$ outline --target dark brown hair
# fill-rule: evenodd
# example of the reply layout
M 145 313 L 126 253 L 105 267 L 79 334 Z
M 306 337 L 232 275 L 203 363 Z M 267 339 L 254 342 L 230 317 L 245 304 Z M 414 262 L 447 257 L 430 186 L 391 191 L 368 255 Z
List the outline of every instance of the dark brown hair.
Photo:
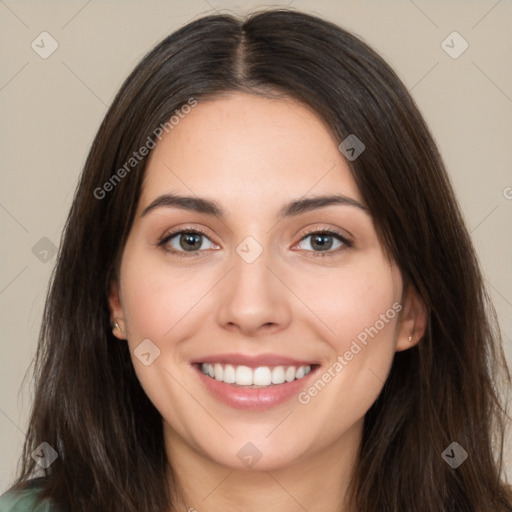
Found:
M 384 389 L 365 417 L 363 439 L 351 489 L 354 509 L 363 512 L 469 512 L 512 511 L 511 499 L 502 480 L 503 435 L 507 416 L 499 401 L 498 385 L 511 384 L 495 314 L 486 293 L 472 244 L 436 146 L 411 96 L 391 68 L 359 38 L 322 19 L 282 8 L 249 15 L 244 21 L 228 15 L 206 16 L 185 26 L 157 45 L 139 64 L 123 84 L 106 115 L 90 151 L 70 210 L 46 304 L 35 365 L 36 393 L 19 475 L 15 486 L 21 489 L 37 468 L 30 454 L 41 442 L 47 442 L 60 454 L 43 479 L 44 493 L 66 512 L 153 512 L 171 509 L 177 490 L 171 462 L 165 458 L 161 416 L 141 388 L 133 368 L 127 343 L 119 343 L 111 332 L 107 294 L 114 278 L 139 199 L 147 157 L 142 160 L 100 200 L 95 193 L 149 139 L 154 140 L 154 130 L 192 97 L 200 101 L 234 91 L 294 97 L 313 109 L 330 127 L 340 142 L 353 133 L 365 144 L 365 152 L 350 164 L 353 176 L 371 212 L 382 243 L 405 277 L 416 289 L 429 310 L 427 330 L 417 347 L 396 354 Z M 470 454 L 467 460 L 454 470 L 440 456 L 451 442 L 457 442 Z

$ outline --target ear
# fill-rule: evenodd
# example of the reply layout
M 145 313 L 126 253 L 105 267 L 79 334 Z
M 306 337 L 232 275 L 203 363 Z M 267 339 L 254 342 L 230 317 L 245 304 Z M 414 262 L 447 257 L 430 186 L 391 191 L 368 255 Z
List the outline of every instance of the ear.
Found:
M 428 314 L 427 308 L 425 304 L 414 287 L 410 284 L 406 291 L 403 302 L 403 308 L 401 314 L 397 340 L 396 351 L 401 351 L 406 350 L 416 345 L 424 335 L 426 329 Z
M 119 286 L 115 280 L 110 284 L 109 297 L 109 306 L 112 329 L 113 334 L 119 339 L 126 340 L 126 330 L 123 311 L 120 299 Z

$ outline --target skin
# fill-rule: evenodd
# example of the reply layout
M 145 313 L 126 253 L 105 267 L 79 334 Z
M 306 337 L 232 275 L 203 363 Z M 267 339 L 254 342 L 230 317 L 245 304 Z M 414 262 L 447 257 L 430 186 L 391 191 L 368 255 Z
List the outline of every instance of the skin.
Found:
M 296 199 L 338 193 L 365 204 L 336 140 L 316 114 L 292 99 L 270 99 L 243 93 L 235 93 L 200 103 L 159 142 L 149 157 L 139 207 L 123 253 L 119 281 L 111 285 L 110 304 L 112 319 L 120 324 L 113 332 L 129 344 L 135 370 L 143 388 L 163 417 L 166 452 L 180 479 L 183 495 L 181 510 L 193 507 L 200 511 L 349 511 L 344 494 L 358 454 L 364 416 L 379 394 L 388 375 L 395 351 L 408 349 L 420 339 L 425 329 L 425 309 L 412 288 L 404 294 L 401 273 L 387 257 L 368 211 L 350 205 L 332 205 L 279 220 L 278 213 L 284 204 Z M 234 352 L 245 354 L 273 353 L 321 363 L 320 375 L 348 350 L 356 336 L 374 323 L 396 302 L 404 308 L 305 406 L 295 397 L 283 404 L 261 412 L 236 410 L 216 400 L 203 386 L 189 361 L 202 356 Z M 163 193 L 198 196 L 216 201 L 225 211 L 225 219 L 172 207 L 161 207 L 141 216 L 146 206 Z M 183 251 L 185 258 L 166 251 L 157 242 L 173 230 L 199 227 L 207 232 L 199 251 L 190 253 L 181 248 L 179 234 L 166 247 Z M 354 243 L 350 248 L 333 238 L 329 257 L 304 232 L 314 227 L 315 231 L 336 230 Z M 248 235 L 254 238 L 264 251 L 253 263 L 246 263 L 235 250 Z M 160 349 L 160 356 L 147 367 L 132 352 L 147 338 Z M 236 455 L 247 442 L 253 443 L 263 455 L 253 467 L 247 468 Z

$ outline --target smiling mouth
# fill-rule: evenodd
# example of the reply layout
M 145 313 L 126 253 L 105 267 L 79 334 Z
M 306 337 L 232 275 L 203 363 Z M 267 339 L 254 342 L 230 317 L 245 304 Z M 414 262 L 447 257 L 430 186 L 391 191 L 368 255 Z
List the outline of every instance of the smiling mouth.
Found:
M 302 379 L 319 366 L 315 364 L 298 366 L 289 365 L 285 366 L 260 366 L 253 368 L 243 365 L 235 365 L 216 363 L 212 364 L 208 363 L 199 363 L 198 366 L 201 372 L 214 380 L 237 387 L 252 388 L 265 388 L 292 382 L 296 380 Z

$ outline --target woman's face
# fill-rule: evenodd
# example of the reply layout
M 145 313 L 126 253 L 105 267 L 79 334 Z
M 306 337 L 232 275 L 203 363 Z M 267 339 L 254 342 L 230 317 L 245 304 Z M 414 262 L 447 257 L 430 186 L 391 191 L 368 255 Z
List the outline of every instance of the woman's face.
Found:
M 168 449 L 181 445 L 202 458 L 233 468 L 255 467 L 264 471 L 286 466 L 353 443 L 358 438 L 364 416 L 381 391 L 395 351 L 408 348 L 416 341 L 417 313 L 413 298 L 403 299 L 400 271 L 387 259 L 370 215 L 334 137 L 316 115 L 295 100 L 264 98 L 239 92 L 219 99 L 198 103 L 156 146 L 149 158 L 138 210 L 122 257 L 119 288 L 113 284 L 110 299 L 112 315 L 122 326 L 115 334 L 128 341 L 135 370 L 147 395 L 163 417 Z

